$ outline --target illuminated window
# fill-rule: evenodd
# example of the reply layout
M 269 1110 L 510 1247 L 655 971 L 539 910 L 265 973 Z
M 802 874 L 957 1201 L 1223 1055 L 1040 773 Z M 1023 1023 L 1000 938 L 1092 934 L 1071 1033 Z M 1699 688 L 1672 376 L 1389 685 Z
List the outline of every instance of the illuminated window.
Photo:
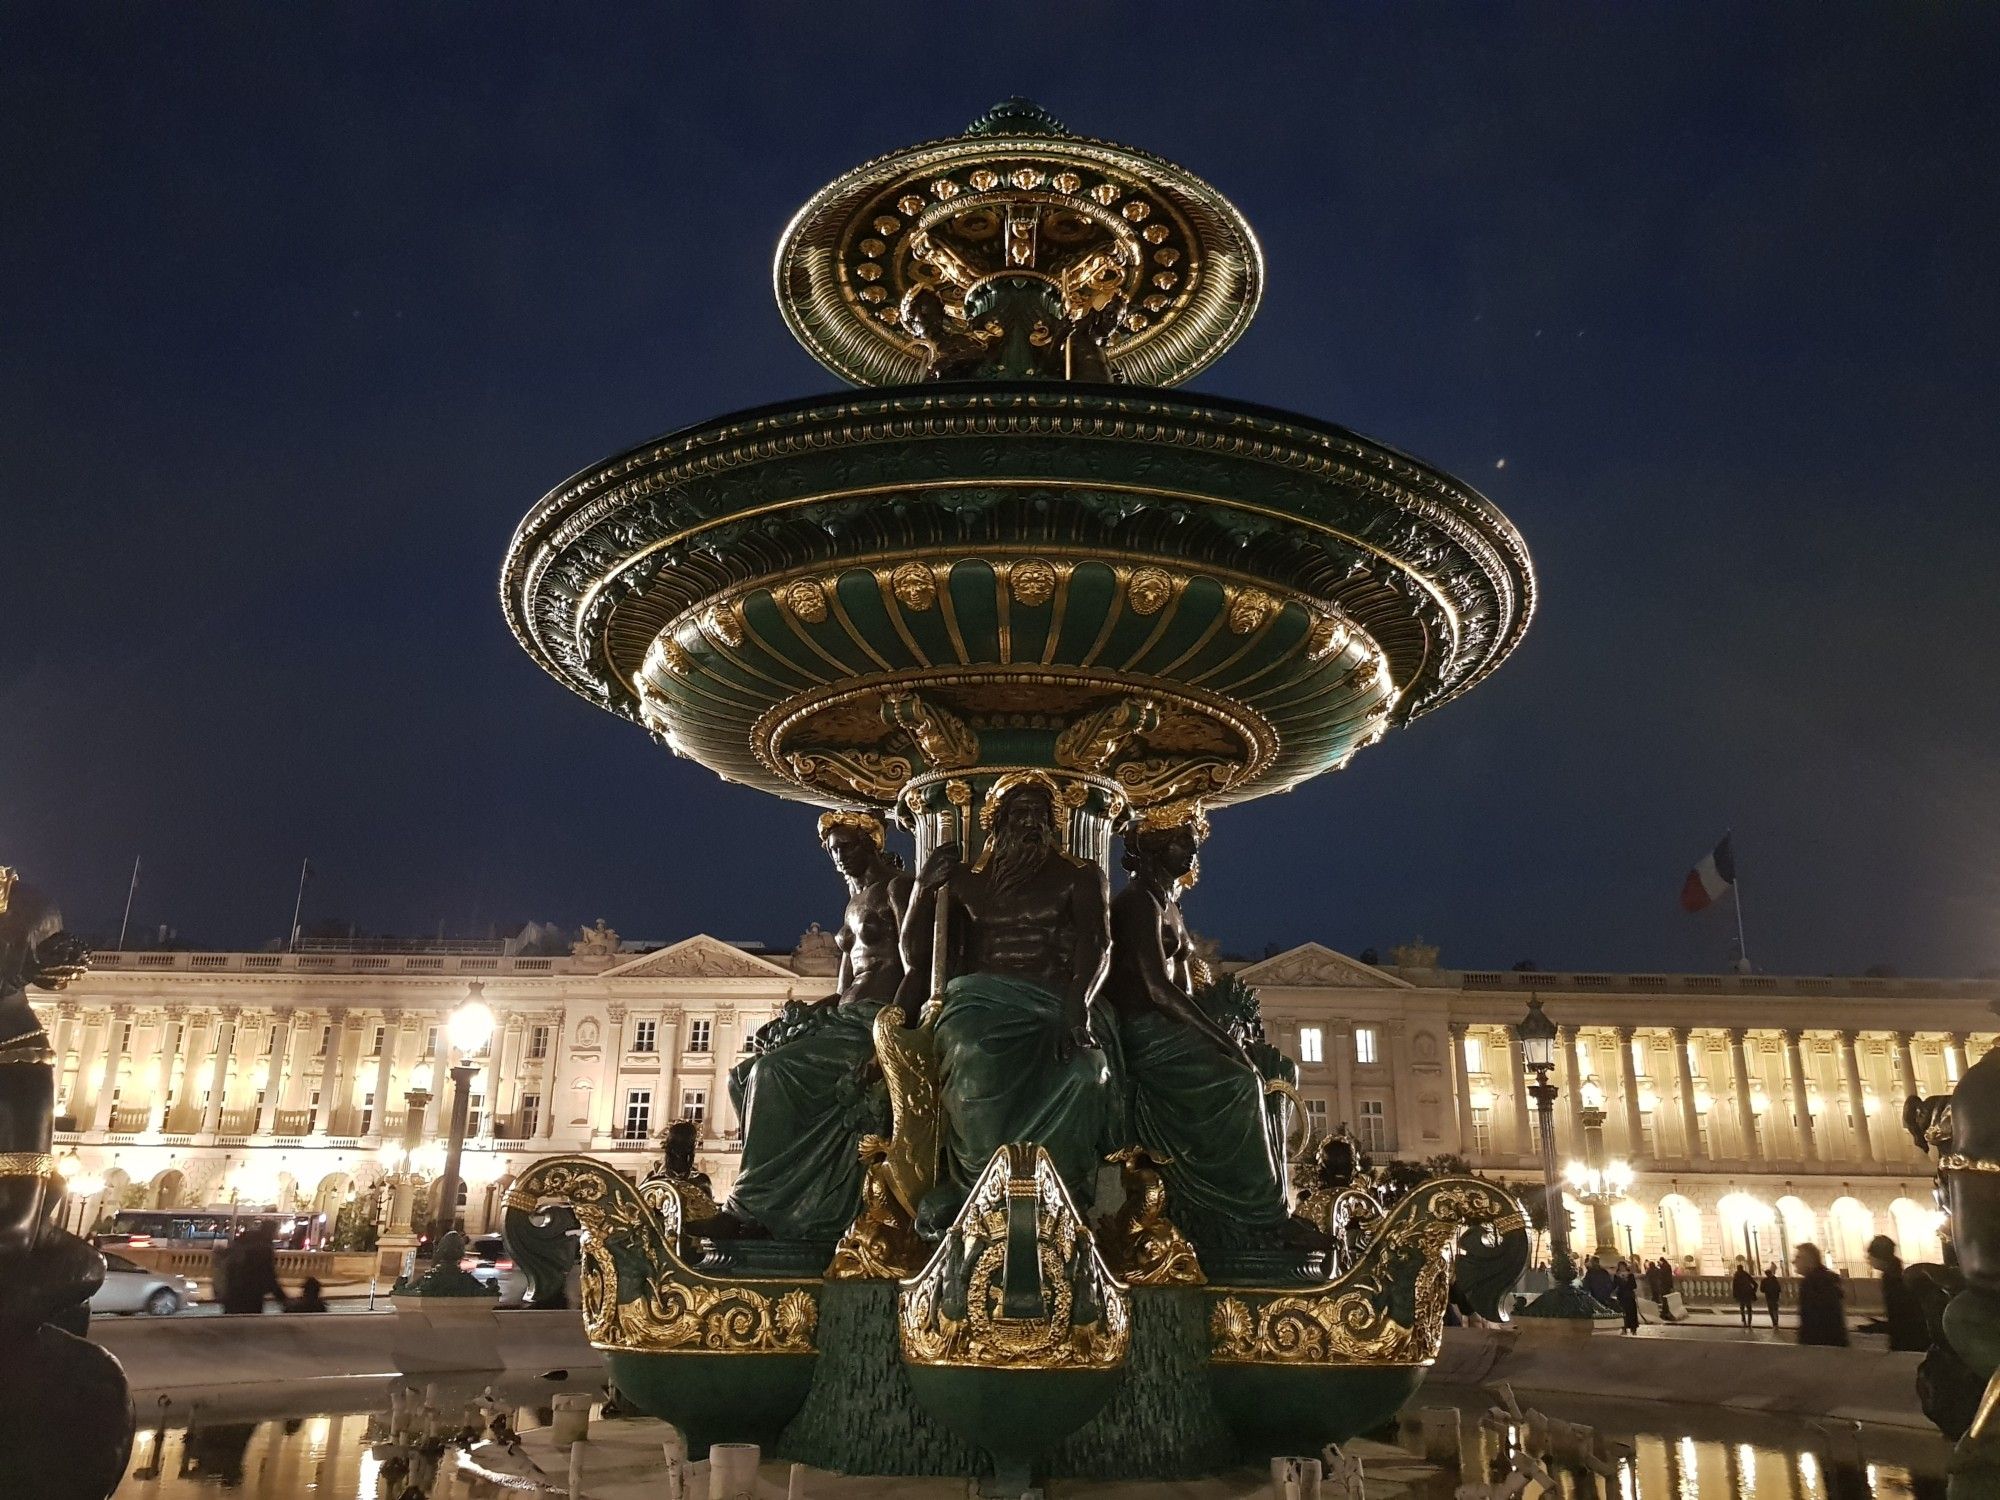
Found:
M 1329 1112 L 1327 1103 L 1324 1099 L 1311 1098 L 1303 1100 L 1308 1131 L 1311 1136 L 1322 1137 L 1328 1133 Z
M 1947 1046 L 1943 1053 L 1946 1077 L 1949 1083 L 1956 1085 L 1959 1079 L 1959 1070 L 1957 1049 L 1951 1046 Z
M 1322 1028 L 1315 1026 L 1301 1027 L 1300 1036 L 1300 1060 L 1305 1063 L 1321 1064 L 1324 1060 L 1324 1034 Z
M 518 1136 L 522 1139 L 532 1138 L 537 1132 L 540 1117 L 541 1099 L 540 1094 L 529 1093 L 522 1096 L 520 1108 Z
M 681 1115 L 697 1124 L 705 1120 L 706 1089 L 684 1088 L 681 1095 Z
M 1375 1064 L 1378 1060 L 1378 1037 L 1376 1029 L 1372 1027 L 1356 1027 L 1354 1034 L 1355 1053 L 1357 1062 L 1363 1064 Z
M 386 1032 L 386 1026 L 379 1025 L 374 1028 L 373 1040 L 369 1056 L 380 1057 L 383 1051 Z
M 535 1025 L 531 1030 L 528 1055 L 530 1059 L 540 1060 L 546 1057 L 548 1052 L 550 1029 L 546 1024 Z
M 1374 1152 L 1389 1150 L 1385 1106 L 1382 1100 L 1363 1100 L 1359 1107 L 1359 1143 L 1364 1149 Z
M 1491 1153 L 1491 1109 L 1473 1107 L 1470 1112 L 1470 1146 L 1473 1154 L 1483 1156 Z
M 690 1053 L 708 1053 L 711 1049 L 712 1022 L 707 1019 L 692 1021 L 689 1026 L 689 1036 L 686 1050 Z
M 1466 1069 L 1470 1072 L 1484 1072 L 1484 1051 L 1482 1038 L 1468 1034 L 1463 1038 L 1463 1051 Z
M 627 1090 L 625 1116 L 622 1138 L 628 1140 L 644 1140 L 649 1135 L 652 1091 L 646 1087 Z
M 648 1019 L 635 1022 L 634 1037 L 631 1051 L 638 1053 L 652 1053 L 656 1050 L 657 1021 Z

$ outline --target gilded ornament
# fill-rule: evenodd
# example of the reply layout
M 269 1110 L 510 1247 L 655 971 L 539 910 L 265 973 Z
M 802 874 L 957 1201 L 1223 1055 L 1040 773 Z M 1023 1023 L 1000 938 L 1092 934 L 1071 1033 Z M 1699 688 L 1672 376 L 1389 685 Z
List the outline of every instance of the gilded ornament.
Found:
M 924 1269 L 905 1283 L 899 1298 L 899 1342 L 904 1361 L 914 1365 L 995 1369 L 1115 1369 L 1123 1364 L 1130 1342 L 1130 1309 L 1122 1288 L 1110 1272 L 1044 1150 L 1026 1143 L 1000 1148 L 974 1186 L 961 1213 Z M 1002 1288 L 1036 1285 L 1039 1316 L 1015 1316 L 1004 1310 Z M 1009 1253 L 1032 1255 L 1032 1267 L 1008 1269 Z
M 55 1175 L 55 1157 L 48 1153 L 18 1152 L 0 1153 L 0 1179 L 17 1178 L 47 1178 Z
M 1082 807 L 1089 798 L 1090 788 L 1086 785 L 1061 779 L 1037 768 L 1022 768 L 1008 771 L 996 777 L 987 788 L 981 806 L 979 816 L 982 829 L 991 829 L 1001 805 L 1010 794 L 1024 787 L 1034 786 L 1043 790 L 1057 809 Z M 1066 828 L 1062 833 L 1066 847 L 1067 835 Z
M 945 782 L 945 794 L 947 802 L 956 807 L 962 809 L 970 804 L 972 793 L 971 785 L 966 781 L 954 778 Z
M 981 167 L 968 174 L 968 180 L 974 189 L 980 192 L 987 192 L 997 186 L 1001 180 L 998 174 L 987 168 Z
M 1166 756 L 1128 760 L 1116 766 L 1112 774 L 1137 807 L 1197 797 L 1213 796 L 1228 790 L 1243 776 L 1246 767 L 1240 762 L 1211 757 Z
M 1075 194 L 1081 186 L 1081 179 L 1076 173 L 1069 171 L 1064 171 L 1056 174 L 1052 180 L 1052 184 L 1058 191 L 1068 194 Z
M 870 838 L 878 849 L 885 846 L 886 828 L 881 817 L 873 812 L 857 809 L 835 809 L 822 814 L 817 823 L 818 838 L 823 844 L 835 829 L 846 828 L 858 831 Z
M 1419 1365 L 1434 1360 L 1440 1347 L 1447 1294 L 1460 1239 L 1467 1228 L 1484 1225 L 1494 1235 L 1509 1233 L 1521 1224 L 1519 1205 L 1493 1185 L 1471 1177 L 1446 1177 L 1420 1184 L 1383 1218 L 1353 1267 L 1319 1287 L 1292 1289 L 1231 1288 L 1210 1310 L 1211 1361 L 1220 1364 L 1340 1365 Z
M 54 1052 L 46 1029 L 38 1027 L 33 1031 L 20 1034 L 0 1044 L 0 1065 L 45 1065 L 54 1061 Z M 87 971 L 84 965 L 66 965 L 61 967 L 44 966 L 35 981 L 38 988 L 60 990 L 72 979 Z
M 1155 831 L 1186 826 L 1192 829 L 1198 842 L 1207 840 L 1210 832 L 1210 825 L 1200 798 L 1188 798 L 1149 806 L 1138 811 L 1132 821 L 1136 828 L 1147 831 Z
M 906 194 L 898 200 L 897 207 L 906 216 L 914 216 L 922 212 L 926 205 L 922 198 L 914 194 Z
M 1147 1286 L 1203 1285 L 1207 1282 L 1194 1247 L 1169 1218 L 1166 1189 L 1158 1168 L 1163 1164 L 1138 1147 L 1128 1147 L 1106 1159 L 1120 1162 L 1124 1202 L 1103 1239 L 1106 1260 L 1127 1284 Z
M 1963 1172 L 1986 1173 L 2000 1172 L 2000 1161 L 1974 1157 L 1952 1151 L 1939 1157 L 1937 1169 L 1941 1172 Z
M 1258 588 L 1250 587 L 1238 590 L 1230 604 L 1227 616 L 1228 627 L 1233 634 L 1246 635 L 1263 626 L 1279 609 L 1279 603 L 1270 593 Z
M 784 589 L 781 598 L 788 611 L 800 621 L 807 624 L 819 624 L 827 618 L 828 608 L 826 596 L 821 584 L 817 580 L 801 579 L 793 582 Z
M 1143 232 L 1143 237 L 1150 243 L 1157 245 L 1162 243 L 1169 238 L 1170 232 L 1168 226 L 1163 223 L 1156 223 L 1146 227 Z
M 945 770 L 969 766 L 978 758 L 977 736 L 958 716 L 910 691 L 885 693 L 882 700 L 882 715 L 885 722 L 905 731 L 934 770 Z
M 1102 182 L 1093 187 L 1090 194 L 1099 204 L 1109 207 L 1116 202 L 1120 194 L 1119 186 L 1109 182 Z
M 1009 590 L 1015 602 L 1033 609 L 1047 603 L 1053 595 L 1057 582 L 1057 572 L 1053 565 L 1041 559 L 1029 559 L 1012 565 L 1008 573 Z
M 1094 773 L 1101 772 L 1140 736 L 1157 729 L 1161 718 L 1157 704 L 1151 699 L 1125 698 L 1087 714 L 1064 729 L 1055 742 L 1054 757 L 1058 764 L 1074 770 Z
M 1150 616 L 1159 612 L 1173 596 L 1175 589 L 1174 578 L 1162 568 L 1148 566 L 1139 568 L 1132 573 L 1127 588 L 1127 599 L 1134 612 L 1141 616 Z
M 936 1185 L 941 1125 L 935 1033 L 936 1011 L 928 1006 L 917 1027 L 905 1027 L 902 1006 L 892 1003 L 880 1008 L 872 1025 L 873 1042 L 891 1106 L 891 1137 L 883 1145 L 882 1174 L 899 1205 L 913 1219 L 924 1196 Z
M 1344 649 L 1352 637 L 1352 628 L 1348 622 L 1337 616 L 1316 614 L 1308 639 L 1306 653 L 1308 660 L 1315 662 L 1323 661 Z
M 701 626 L 705 633 L 718 642 L 732 648 L 741 645 L 744 638 L 742 619 L 736 605 L 731 602 L 720 602 L 707 608 L 701 615 Z
M 925 1260 L 925 1247 L 917 1236 L 909 1213 L 899 1201 L 888 1164 L 889 1143 L 879 1136 L 864 1136 L 858 1147 L 865 1165 L 860 1208 L 854 1221 L 837 1246 L 825 1275 L 828 1281 L 855 1280 L 901 1280 L 917 1271 Z
M 929 611 L 936 602 L 938 586 L 935 574 L 928 564 L 909 562 L 896 567 L 890 576 L 891 588 L 897 600 L 904 608 L 917 612 Z
M 916 768 L 908 758 L 869 750 L 819 750 L 791 753 L 784 758 L 792 777 L 807 784 L 876 801 L 893 802 Z
M 533 1163 L 512 1190 L 523 1203 L 566 1202 L 582 1225 L 582 1305 L 585 1330 L 595 1347 L 623 1352 L 685 1351 L 747 1355 L 813 1354 L 818 1302 L 807 1284 L 795 1281 L 717 1278 L 692 1270 L 674 1251 L 657 1207 L 610 1167 L 586 1156 L 559 1156 Z M 646 1192 L 661 1203 L 670 1184 L 654 1178 Z
M 1151 214 L 1151 206 L 1142 200 L 1135 199 L 1126 203 L 1121 210 L 1124 217 L 1134 223 L 1141 222 Z
M 1045 179 L 1045 174 L 1033 168 L 1024 167 L 1018 169 L 1012 174 L 1011 181 L 1016 188 L 1026 191 L 1040 187 Z

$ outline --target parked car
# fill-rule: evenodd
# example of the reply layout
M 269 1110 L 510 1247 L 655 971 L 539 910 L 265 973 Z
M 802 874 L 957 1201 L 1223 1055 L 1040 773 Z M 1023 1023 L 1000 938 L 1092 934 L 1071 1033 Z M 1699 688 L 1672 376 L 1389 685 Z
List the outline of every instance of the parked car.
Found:
M 164 1273 L 145 1268 L 114 1252 L 105 1251 L 106 1273 L 102 1284 L 88 1301 L 91 1313 L 144 1313 L 157 1316 L 171 1315 L 195 1303 L 197 1288 L 194 1281 L 172 1273 Z
M 498 1234 L 483 1234 L 468 1241 L 466 1258 L 461 1262 L 462 1267 L 479 1280 L 496 1288 L 501 1306 L 519 1306 L 525 1297 L 528 1286 L 527 1276 L 516 1265 L 506 1248 L 503 1235 Z

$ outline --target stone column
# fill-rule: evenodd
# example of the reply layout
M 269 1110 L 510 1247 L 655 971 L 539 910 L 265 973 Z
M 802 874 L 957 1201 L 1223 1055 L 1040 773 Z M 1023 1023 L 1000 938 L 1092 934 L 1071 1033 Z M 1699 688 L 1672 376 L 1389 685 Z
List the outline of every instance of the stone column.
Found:
M 444 1133 L 441 1127 L 443 1113 L 453 1092 L 449 1072 L 448 1011 L 430 1012 L 427 1024 L 436 1037 L 422 1057 L 431 1066 L 432 1084 L 422 1123 L 422 1141 L 437 1140 Z
M 104 1047 L 96 1097 L 93 1102 L 92 1130 L 100 1134 L 109 1130 L 113 1111 L 113 1097 L 122 1050 L 118 1039 L 124 1022 L 121 1013 L 114 1008 L 105 1012 Z
M 1736 1027 L 1728 1030 L 1731 1059 L 1733 1088 L 1737 1109 L 1738 1126 L 1744 1145 L 1744 1158 L 1753 1163 L 1761 1161 L 1763 1155 L 1757 1131 L 1745 1042 L 1746 1034 L 1744 1028 Z
M 184 1024 L 182 1034 L 181 1077 L 176 1093 L 178 1109 L 169 1112 L 164 1128 L 172 1131 L 176 1112 L 184 1120 L 190 1121 L 189 1130 L 199 1129 L 204 1110 L 199 1098 L 202 1051 L 197 1041 L 194 1020 L 190 1016 Z M 212 1024 L 203 1027 L 203 1039 L 212 1043 L 215 1039 Z
M 680 1116 L 678 1096 L 674 1088 L 679 1049 L 679 1031 L 682 1014 L 680 1008 L 669 1006 L 663 1012 L 659 1027 L 659 1066 L 656 1085 L 655 1127 L 661 1129 Z
M 510 1135 L 518 1106 L 524 1031 L 523 1017 L 517 1012 L 510 1012 L 501 1020 L 499 1040 L 495 1053 L 499 1064 L 492 1074 L 492 1085 L 488 1092 L 486 1116 L 482 1123 L 482 1135 L 489 1139 L 498 1138 L 498 1122 L 504 1117 L 509 1121 Z
M 561 1075 L 561 1059 L 565 1029 L 565 1013 L 559 1009 L 553 1018 L 548 1056 L 543 1060 L 544 1080 L 541 1115 L 537 1129 L 537 1140 L 549 1141 L 554 1135 L 558 1110 Z
M 1692 1033 L 1689 1027 L 1674 1027 L 1672 1033 L 1677 1070 L 1679 1101 L 1684 1140 L 1684 1155 L 1691 1162 L 1700 1159 L 1701 1140 L 1693 1071 L 1689 1051 Z
M 1344 1123 L 1352 1130 L 1358 1131 L 1358 1113 L 1354 1091 L 1354 1030 L 1351 1021 L 1333 1022 L 1326 1031 L 1333 1048 L 1337 1118 L 1335 1122 L 1336 1127 Z
M 90 1100 L 92 1069 L 100 1065 L 101 1051 L 109 1046 L 108 1023 L 101 1027 L 93 1026 L 92 1018 L 79 1010 L 75 1026 L 75 1042 L 78 1052 L 78 1062 L 66 1100 L 68 1113 L 77 1120 L 79 1127 L 87 1127 L 88 1123 L 80 1112 L 86 1100 Z
M 269 1070 L 255 1124 L 255 1134 L 262 1136 L 273 1135 L 276 1114 L 287 1082 L 289 1049 L 294 1011 L 290 1008 L 280 1008 L 275 1013 L 269 1052 L 260 1062 L 268 1062 Z
M 310 1123 L 315 1134 L 347 1134 L 347 1105 L 351 1096 L 353 1075 L 348 1054 L 350 1015 L 345 1006 L 330 1010 L 328 1021 L 330 1030 L 321 1072 L 321 1108 Z
M 1535 1137 L 1531 1127 L 1527 1091 L 1525 1062 L 1519 1037 L 1511 1027 L 1507 1029 L 1509 1059 L 1514 1109 L 1514 1136 L 1515 1154 L 1530 1161 L 1536 1159 Z
M 230 1061 L 234 1052 L 236 1028 L 241 1009 L 232 1006 L 222 1012 L 216 1048 L 213 1054 L 207 1105 L 204 1109 L 200 1128 L 205 1133 L 213 1135 L 219 1131 L 226 1100 Z
M 735 1114 L 728 1097 L 728 1074 L 735 1060 L 736 1009 L 732 1006 L 718 1006 L 713 1031 L 714 1062 L 707 1114 L 709 1127 L 705 1134 L 717 1140 L 727 1138 L 735 1122 Z
M 1802 1045 L 1802 1031 L 1788 1028 L 1784 1033 L 1794 1109 L 1799 1125 L 1800 1148 L 1805 1161 L 1818 1161 L 1818 1151 L 1810 1104 Z
M 600 1054 L 598 1086 L 594 1102 L 596 1113 L 592 1131 L 599 1136 L 616 1138 L 622 1134 L 623 1089 L 621 1069 L 624 1040 L 624 1025 L 627 1009 L 623 1004 L 610 1004 L 607 1011 Z M 720 1055 L 722 1026 L 719 1020 L 714 1028 L 713 1043 Z
M 176 1048 L 186 1049 L 186 1008 L 175 1004 L 166 1008 L 160 1022 L 159 1042 L 155 1054 L 157 1080 L 148 1105 L 147 1129 L 156 1133 L 164 1129 L 168 1110 L 168 1098 L 173 1089 L 174 1068 L 177 1057 Z
M 384 1011 L 382 1018 L 382 1045 L 376 1064 L 373 1098 L 373 1111 L 367 1138 L 379 1143 L 384 1137 L 384 1123 L 391 1096 L 395 1063 L 401 1031 L 396 1017 Z
M 1922 1096 L 1923 1089 L 1915 1064 L 1912 1034 L 1898 1031 L 1895 1035 L 1896 1060 L 1901 1091 L 1904 1098 Z M 1898 1141 L 1902 1153 L 1907 1159 L 1922 1156 L 1906 1132 L 1894 1131 L 1891 1137 Z M 1899 1101 L 1897 1115 L 1900 1119 L 1901 1106 Z
M 1967 1038 L 1965 1033 L 1952 1033 L 1948 1036 L 1946 1045 L 1947 1059 L 1947 1082 L 1953 1089 L 1963 1078 L 1967 1068 L 1966 1046 Z
M 1634 1055 L 1635 1027 L 1621 1026 L 1617 1030 L 1620 1059 L 1620 1072 L 1628 1152 L 1634 1164 L 1646 1156 L 1639 1083 Z
M 1473 1123 L 1469 1078 L 1465 1049 L 1467 1028 L 1464 1023 L 1454 1022 L 1449 1024 L 1449 1044 L 1452 1050 L 1452 1070 L 1454 1085 L 1454 1101 L 1459 1153 L 1472 1156 L 1474 1146 Z
M 1394 1137 L 1391 1143 L 1391 1150 L 1399 1154 L 1418 1150 L 1421 1134 L 1416 1112 L 1416 1084 L 1406 1024 L 1399 1020 L 1390 1022 L 1377 1030 L 1387 1032 L 1390 1067 L 1394 1083 L 1393 1114 Z
M 1583 1078 L 1578 1050 L 1578 1028 L 1572 1025 L 1559 1026 L 1559 1039 L 1563 1068 L 1565 1108 L 1561 1117 L 1567 1127 L 1569 1151 L 1580 1155 L 1582 1151 L 1582 1136 L 1581 1113 L 1583 1106 L 1581 1093 Z
M 1862 1160 L 1871 1162 L 1875 1159 L 1866 1107 L 1866 1096 L 1858 1056 L 1858 1034 L 1853 1030 L 1842 1030 L 1840 1040 L 1845 1084 L 1856 1145 Z

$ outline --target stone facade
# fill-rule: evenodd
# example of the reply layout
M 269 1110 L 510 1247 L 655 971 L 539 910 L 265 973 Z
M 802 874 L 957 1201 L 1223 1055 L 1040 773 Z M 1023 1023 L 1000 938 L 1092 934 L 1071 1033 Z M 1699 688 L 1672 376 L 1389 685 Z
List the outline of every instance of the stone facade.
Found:
M 1271 1040 L 1300 1061 L 1302 1097 L 1314 1126 L 1348 1123 L 1379 1156 L 1465 1155 L 1477 1170 L 1518 1182 L 1538 1177 L 1534 1129 L 1512 1029 L 1534 993 L 1561 1027 L 1557 1140 L 1561 1160 L 1628 1161 L 1636 1175 L 1628 1197 L 1605 1210 L 1574 1203 L 1578 1243 L 1673 1257 L 1713 1273 L 1743 1254 L 1774 1262 L 1808 1238 L 1858 1276 L 1867 1239 L 1888 1232 L 1913 1260 L 1937 1255 L 1928 1167 L 1898 1123 L 1904 1094 L 1943 1092 L 1994 1041 L 1993 982 L 1718 975 L 1487 973 L 1435 969 L 1436 949 L 1408 946 L 1379 968 L 1310 943 L 1238 969 L 1260 990 Z M 466 1152 L 468 1227 L 497 1224 L 496 1204 L 513 1174 L 539 1155 L 589 1150 L 641 1172 L 658 1151 L 653 1134 L 683 1112 L 702 1118 L 702 1166 L 726 1192 L 739 1148 L 725 1080 L 750 1034 L 791 998 L 815 999 L 829 988 L 825 934 L 809 933 L 795 954 L 766 958 L 702 935 L 640 955 L 596 951 L 555 958 L 466 953 L 141 953 L 99 955 L 92 973 L 41 1009 L 59 1056 L 59 1146 L 120 1201 L 149 1206 L 272 1205 L 329 1212 L 374 1181 L 402 1138 L 412 1075 L 424 1061 L 444 1080 L 445 1019 L 477 980 L 498 1024 L 474 1086 L 476 1126 Z M 434 1141 L 449 1101 L 440 1082 L 420 1134 Z

